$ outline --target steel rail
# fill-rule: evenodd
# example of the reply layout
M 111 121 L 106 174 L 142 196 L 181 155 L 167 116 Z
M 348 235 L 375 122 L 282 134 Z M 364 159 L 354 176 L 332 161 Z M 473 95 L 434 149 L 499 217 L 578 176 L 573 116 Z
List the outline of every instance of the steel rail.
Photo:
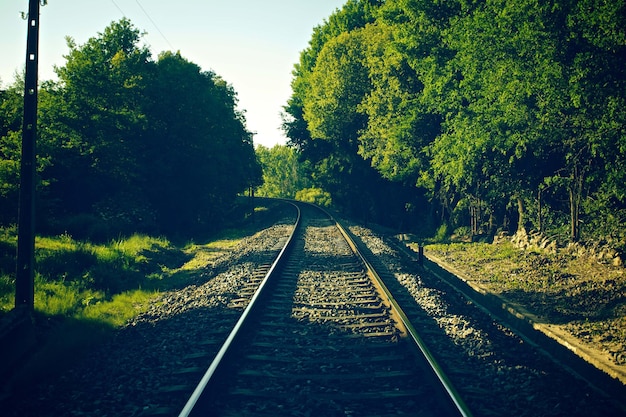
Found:
M 335 225 L 342 235 L 353 252 L 363 263 L 368 273 L 383 299 L 403 336 L 410 338 L 426 360 L 434 376 L 440 383 L 460 415 L 466 417 L 472 417 L 472 413 L 451 383 L 413 326 L 408 318 L 370 262 L 365 257 L 358 247 L 353 237 L 333 215 L 321 207 L 311 204 L 299 202 L 297 204 L 306 204 L 324 212 Z M 287 242 L 274 262 L 228 337 L 179 415 L 179 417 L 188 417 L 194 412 L 194 408 L 209 385 L 214 382 L 214 377 L 223 362 L 224 357 L 232 351 L 235 339 L 240 335 L 248 317 L 257 305 L 257 301 L 265 289 L 270 278 L 276 269 L 283 263 L 286 258 L 285 254 L 294 242 L 294 238 L 301 225 L 301 211 L 296 203 L 286 200 L 297 209 L 297 220 Z
M 419 349 L 427 361 L 436 378 L 442 385 L 449 397 L 455 405 L 461 416 L 467 417 L 471 417 L 472 413 L 450 381 L 416 330 L 379 275 L 371 264 L 365 257 L 359 249 L 355 242 L 351 233 L 346 230 L 341 223 L 325 210 L 321 209 L 331 218 L 346 240 L 353 251 L 365 265 L 368 272 L 381 292 L 381 295 L 389 305 L 393 317 L 399 320 L 399 325 L 402 331 L 412 339 L 414 343 Z
M 301 213 L 300 209 L 296 204 L 286 201 L 297 209 L 297 218 L 293 229 L 286 243 L 273 263 L 258 288 L 222 346 L 182 410 L 179 414 L 179 417 L 189 417 L 193 411 L 195 406 L 202 395 L 206 388 L 212 381 L 214 376 L 223 362 L 223 359 L 232 349 L 234 342 L 240 334 L 248 318 L 253 310 L 256 309 L 257 301 L 268 285 L 268 283 L 275 270 L 283 263 L 286 258 L 285 254 L 292 245 L 297 231 L 300 227 Z

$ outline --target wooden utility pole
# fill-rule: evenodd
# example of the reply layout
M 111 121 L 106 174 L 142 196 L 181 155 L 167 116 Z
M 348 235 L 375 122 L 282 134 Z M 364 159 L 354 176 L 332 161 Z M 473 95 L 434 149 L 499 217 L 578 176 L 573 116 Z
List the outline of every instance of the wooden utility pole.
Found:
M 28 311 L 32 311 L 34 307 L 34 261 L 35 239 L 35 201 L 36 145 L 37 118 L 39 26 L 40 0 L 29 0 L 26 60 L 22 136 L 22 143 L 18 224 L 17 273 L 16 277 L 15 308 L 23 308 Z

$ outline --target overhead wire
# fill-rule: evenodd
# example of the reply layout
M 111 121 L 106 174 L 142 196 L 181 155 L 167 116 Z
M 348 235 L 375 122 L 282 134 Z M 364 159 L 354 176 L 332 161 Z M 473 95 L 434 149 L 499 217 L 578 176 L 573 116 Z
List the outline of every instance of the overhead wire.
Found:
M 159 27 L 139 1 L 140 0 L 135 0 L 137 4 L 145 15 L 150 21 L 152 24 L 172 50 L 174 50 L 173 46 L 168 39 L 160 29 Z M 122 16 L 127 17 L 123 10 L 121 8 L 117 3 L 115 0 L 111 0 L 115 7 L 119 10 L 122 15 Z
M 116 0 L 111 0 L 111 1 L 124 17 L 126 17 L 125 13 L 123 11 L 115 1 Z
M 170 47 L 173 51 L 175 49 L 174 48 L 167 38 L 163 33 L 158 26 L 138 0 L 135 0 L 137 4 L 141 9 L 146 16 L 151 22 L 159 33 Z

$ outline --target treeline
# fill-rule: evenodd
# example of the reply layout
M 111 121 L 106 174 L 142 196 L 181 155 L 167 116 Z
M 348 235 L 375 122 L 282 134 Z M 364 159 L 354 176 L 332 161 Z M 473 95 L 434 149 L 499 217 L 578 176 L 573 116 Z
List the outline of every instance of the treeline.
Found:
M 38 230 L 58 233 L 67 232 L 76 237 L 97 239 L 128 232 L 181 233 L 218 228 L 222 218 L 231 209 L 236 194 L 261 181 L 261 172 L 255 156 L 251 133 L 246 130 L 244 116 L 236 109 L 237 97 L 231 86 L 213 72 L 202 71 L 197 65 L 172 52 L 164 52 L 154 61 L 148 48 L 140 45 L 141 35 L 129 20 L 123 18 L 80 46 L 69 37 L 65 66 L 54 68 L 59 81 L 45 81 L 40 88 L 38 132 L 38 187 L 37 212 Z M 0 225 L 7 225 L 16 222 L 19 181 L 23 80 L 17 81 L 0 95 Z
M 262 169 L 263 184 L 255 189 L 255 195 L 260 197 L 283 198 L 305 201 L 327 207 L 332 206 L 332 199 L 329 193 L 317 187 L 313 187 L 313 182 L 310 177 L 312 170 L 307 161 L 301 159 L 299 153 L 295 148 L 278 144 L 270 148 L 260 145 L 255 148 L 257 157 Z
M 270 149 L 262 145 L 257 145 L 255 151 L 263 173 L 263 184 L 255 189 L 255 195 L 262 197 L 283 198 L 295 199 L 297 192 L 310 186 L 310 181 L 308 178 L 309 171 L 307 168 L 307 162 L 299 160 L 297 151 L 293 148 L 286 146 L 277 144 Z
M 284 128 L 290 142 L 311 165 L 315 184 L 328 191 L 336 204 L 377 221 L 404 208 L 405 213 L 434 229 L 442 224 L 454 228 L 464 226 L 474 234 L 491 233 L 501 227 L 513 232 L 519 228 L 547 231 L 574 240 L 589 237 L 624 235 L 626 216 L 626 2 L 607 0 L 447 0 L 350 0 L 315 30 L 294 71 L 293 93 L 285 108 Z

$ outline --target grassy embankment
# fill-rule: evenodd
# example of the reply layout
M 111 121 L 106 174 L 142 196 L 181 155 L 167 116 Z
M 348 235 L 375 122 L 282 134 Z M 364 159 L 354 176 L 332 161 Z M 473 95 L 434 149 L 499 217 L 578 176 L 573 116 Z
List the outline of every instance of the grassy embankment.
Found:
M 215 259 L 235 246 L 242 238 L 255 232 L 260 223 L 257 221 L 226 231 L 201 244 L 190 242 L 176 244 L 165 238 L 137 235 L 100 244 L 76 240 L 68 235 L 36 238 L 35 319 L 37 338 L 37 350 L 29 356 L 29 361 L 20 371 L 20 379 L 26 380 L 55 374 L 89 347 L 104 340 L 130 319 L 145 311 L 151 303 L 157 302 L 160 293 L 181 288 L 194 282 L 199 272 L 212 263 Z M 14 308 L 16 235 L 15 228 L 0 229 L 0 318 Z
M 215 256 L 237 243 L 236 237 L 216 240 L 205 244 L 188 243 L 180 247 L 163 238 L 137 235 L 103 244 L 96 244 L 75 240 L 66 234 L 56 237 L 36 237 L 35 314 L 51 317 L 61 317 L 92 321 L 113 327 L 120 326 L 147 306 L 160 292 L 181 287 L 188 283 L 193 271 L 208 265 Z M 16 236 L 12 230 L 0 230 L 1 263 L 0 268 L 0 310 L 3 314 L 14 307 L 14 259 Z
M 604 351 L 611 360 L 619 364 L 626 363 L 626 276 L 624 268 L 601 263 L 587 256 L 575 256 L 564 253 L 553 254 L 538 250 L 521 250 L 507 240 L 496 244 L 479 243 L 430 244 L 425 247 L 426 256 L 434 256 L 464 273 L 467 277 L 492 293 L 501 295 L 517 303 L 538 316 L 547 323 L 562 326 L 565 330 L 585 343 Z
M 35 310 L 34 319 L 37 344 L 19 364 L 19 369 L 14 369 L 13 381 L 0 384 L 0 397 L 9 385 L 31 387 L 38 382 L 56 377 L 68 366 L 93 346 L 109 338 L 118 329 L 158 300 L 161 293 L 182 288 L 197 281 L 198 276 L 218 258 L 232 249 L 243 239 L 269 226 L 285 216 L 293 214 L 287 205 L 257 200 L 254 216 L 234 214 L 221 231 L 211 236 L 199 238 L 182 243 L 173 242 L 165 238 L 139 235 L 113 240 L 105 244 L 77 240 L 68 235 L 36 238 L 35 263 Z M 0 229 L 0 320 L 13 308 L 15 301 L 15 260 L 17 237 L 15 228 Z M 241 210 L 248 211 L 246 199 Z

